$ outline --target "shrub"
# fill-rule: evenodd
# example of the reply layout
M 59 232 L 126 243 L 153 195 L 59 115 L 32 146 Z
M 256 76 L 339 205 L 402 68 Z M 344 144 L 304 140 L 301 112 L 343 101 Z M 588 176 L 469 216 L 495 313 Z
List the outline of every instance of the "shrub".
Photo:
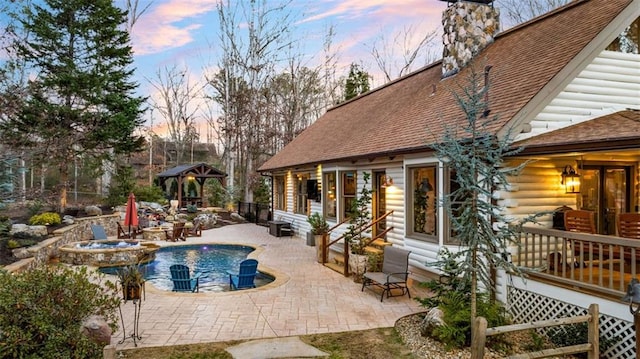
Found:
M 6 247 L 9 249 L 15 249 L 20 247 L 21 246 L 19 242 L 17 240 L 13 239 L 9 239 L 8 241 L 7 239 Z
M 27 203 L 26 206 L 29 216 L 33 216 L 38 214 L 43 210 L 44 206 L 44 202 L 40 200 L 34 200 Z
M 29 220 L 30 225 L 56 225 L 61 223 L 61 218 L 58 213 L 50 212 L 46 212 L 44 213 L 32 216 Z
M 569 346 L 587 343 L 588 339 L 588 323 L 578 323 L 562 326 L 552 327 L 547 332 L 547 336 L 552 343 L 558 346 Z M 604 332 L 600 331 L 599 344 L 601 353 L 605 352 L 619 342 L 621 338 L 617 336 L 611 337 L 607 337 L 603 336 Z M 587 358 L 587 353 L 578 353 L 574 355 L 579 358 Z
M 103 281 L 104 276 L 95 274 L 89 275 L 86 268 L 75 270 L 60 266 L 39 268 L 14 274 L 0 271 L 0 324 L 3 333 L 0 339 L 0 357 L 27 358 L 102 358 L 102 346 L 79 334 L 80 325 L 83 319 L 94 314 L 105 317 L 113 331 L 117 328 L 117 310 L 120 300 L 115 291 L 115 284 Z
M 468 346 L 471 342 L 471 282 L 468 277 L 461 277 L 457 275 L 459 269 L 454 257 L 445 249 L 441 254 L 444 259 L 436 265 L 444 272 L 440 279 L 423 283 L 423 285 L 431 290 L 434 295 L 428 298 L 416 298 L 422 305 L 428 308 L 439 307 L 442 311 L 445 325 L 435 328 L 430 335 L 444 343 L 447 348 Z M 477 293 L 477 315 L 486 318 L 488 327 L 494 327 L 508 324 L 508 318 L 505 310 L 498 302 L 491 300 L 486 293 Z M 491 337 L 489 346 L 503 346 L 503 338 Z
M 138 186 L 134 189 L 134 193 L 137 201 L 156 202 L 162 204 L 168 203 L 164 193 L 160 187 L 153 185 L 155 186 Z

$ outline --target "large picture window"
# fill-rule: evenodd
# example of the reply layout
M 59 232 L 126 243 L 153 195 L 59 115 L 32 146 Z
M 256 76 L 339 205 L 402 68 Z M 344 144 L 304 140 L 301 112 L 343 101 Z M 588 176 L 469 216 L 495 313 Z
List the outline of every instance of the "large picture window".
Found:
M 437 166 L 432 166 L 411 168 L 409 172 L 408 190 L 407 194 L 410 199 L 410 208 L 409 212 L 410 216 L 409 234 L 421 238 L 437 240 L 438 230 L 438 224 L 437 217 L 439 201 L 437 197 Z
M 322 187 L 324 200 L 323 201 L 324 205 L 323 212 L 326 218 L 335 219 L 337 218 L 336 197 L 336 172 L 328 172 L 324 174 L 323 183 Z
M 286 210 L 286 197 L 285 176 L 274 176 L 274 204 L 273 202 L 274 209 L 281 210 Z
M 309 178 L 309 174 L 298 174 L 296 178 L 295 195 L 296 200 L 295 207 L 295 213 L 307 215 L 308 206 L 307 195 L 308 195 L 307 188 L 307 181 Z

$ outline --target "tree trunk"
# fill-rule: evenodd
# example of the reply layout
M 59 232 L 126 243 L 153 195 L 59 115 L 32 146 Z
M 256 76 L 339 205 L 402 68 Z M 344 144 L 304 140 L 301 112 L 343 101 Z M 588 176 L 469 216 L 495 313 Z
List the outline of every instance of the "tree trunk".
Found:
M 59 201 L 59 209 L 58 209 L 60 213 L 64 213 L 67 205 L 67 201 L 68 181 L 69 177 L 68 170 L 66 163 L 60 166 L 60 179 L 61 187 Z

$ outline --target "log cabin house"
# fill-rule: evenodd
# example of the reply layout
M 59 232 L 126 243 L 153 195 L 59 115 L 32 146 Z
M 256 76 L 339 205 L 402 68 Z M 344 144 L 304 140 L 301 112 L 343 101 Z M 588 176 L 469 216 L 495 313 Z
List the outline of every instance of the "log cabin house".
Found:
M 600 304 L 602 333 L 621 339 L 603 354 L 611 358 L 635 358 L 635 342 L 629 305 L 621 301 L 630 279 L 640 275 L 640 240 L 620 237 L 616 224 L 620 214 L 640 211 L 640 75 L 639 34 L 640 0 L 578 0 L 498 34 L 498 12 L 490 1 L 451 1 L 442 19 L 445 31 L 443 59 L 356 98 L 333 107 L 258 170 L 272 178 L 274 217 L 294 222 L 294 231 L 303 236 L 309 229 L 306 219 L 313 212 L 321 213 L 333 227 L 328 242 L 340 237 L 346 228 L 347 209 L 363 185 L 363 173 L 370 173 L 374 192 L 371 210 L 375 222 L 372 235 L 410 250 L 410 267 L 412 280 L 423 281 L 438 273 L 430 265 L 443 247 L 455 249 L 458 245 L 449 228 L 446 214 L 438 200 L 453 187 L 451 168 L 438 159 L 430 145 L 443 137 L 445 127 L 460 123 L 464 116 L 452 94 L 474 68 L 484 70 L 489 87 L 489 110 L 500 119 L 494 130 L 498 136 L 512 135 L 514 145 L 525 149 L 509 160 L 513 163 L 531 161 L 520 175 L 511 177 L 509 187 L 497 189 L 493 194 L 505 213 L 516 220 L 532 213 L 559 210 L 523 230 L 520 248 L 513 248 L 511 259 L 527 273 L 527 281 L 498 272 L 498 296 L 519 323 L 584 313 L 591 302 Z M 593 212 L 593 233 L 566 231 L 561 217 L 566 208 Z M 345 248 L 338 241 L 327 250 L 328 261 Z

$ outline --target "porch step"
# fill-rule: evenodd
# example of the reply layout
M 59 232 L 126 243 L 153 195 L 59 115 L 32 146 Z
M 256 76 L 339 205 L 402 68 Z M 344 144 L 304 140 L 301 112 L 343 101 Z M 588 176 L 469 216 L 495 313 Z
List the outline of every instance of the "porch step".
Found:
M 383 249 L 387 246 L 391 246 L 393 244 L 390 242 L 384 241 L 383 239 L 379 238 L 378 238 L 369 244 L 369 247 L 373 247 Z
M 338 264 L 334 262 L 327 262 L 326 264 L 325 262 L 325 267 L 327 267 L 333 270 L 338 273 L 343 274 L 344 272 L 344 266 L 340 264 Z

